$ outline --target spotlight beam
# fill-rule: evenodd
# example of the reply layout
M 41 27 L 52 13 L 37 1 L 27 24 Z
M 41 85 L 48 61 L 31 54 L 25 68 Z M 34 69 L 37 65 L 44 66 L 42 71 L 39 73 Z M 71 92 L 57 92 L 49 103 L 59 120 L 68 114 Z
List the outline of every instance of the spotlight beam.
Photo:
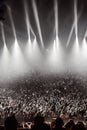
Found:
M 55 18 L 55 24 L 56 36 L 58 36 L 58 5 L 56 4 L 58 4 L 57 0 L 54 0 L 54 6 Z
M 8 12 L 11 23 L 14 36 L 15 39 L 17 39 L 16 32 L 13 19 L 11 9 L 9 6 L 7 6 L 8 10 Z
M 27 5 L 26 0 L 24 0 L 24 6 L 25 14 L 25 18 L 27 29 L 28 37 L 30 37 L 30 22 L 28 13 L 28 9 Z
M 74 21 L 70 32 L 67 42 L 66 47 L 68 47 L 70 43 L 71 38 L 75 27 L 75 19 Z M 82 13 L 83 7 L 77 17 L 77 24 Z
M 31 26 L 30 25 L 30 29 L 34 37 L 36 38 L 36 36 Z
M 2 39 L 4 44 L 5 45 L 6 45 L 5 36 L 3 24 L 4 23 L 0 22 L 1 28 Z
M 42 36 L 40 24 L 39 19 L 37 7 L 35 1 L 36 0 L 32 0 L 32 5 L 34 13 L 35 18 L 38 31 L 40 38 L 41 45 L 44 49 L 44 45 Z
M 78 36 L 78 27 L 77 23 L 78 25 L 77 14 L 77 0 L 74 0 L 74 14 L 75 26 L 75 34 L 77 38 Z

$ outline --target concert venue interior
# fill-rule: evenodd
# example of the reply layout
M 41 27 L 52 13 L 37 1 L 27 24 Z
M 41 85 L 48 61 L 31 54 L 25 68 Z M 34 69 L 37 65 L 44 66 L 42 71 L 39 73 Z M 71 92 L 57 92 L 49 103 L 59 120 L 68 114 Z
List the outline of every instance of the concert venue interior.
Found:
M 5 118 L 13 114 L 14 114 L 20 123 L 25 122 L 32 121 L 36 114 L 40 113 L 42 115 L 48 120 L 52 120 L 58 116 L 62 115 L 64 119 L 74 118 L 75 120 L 80 119 L 87 120 L 87 58 L 87 0 L 17 0 L 0 0 L 0 124 L 3 124 Z

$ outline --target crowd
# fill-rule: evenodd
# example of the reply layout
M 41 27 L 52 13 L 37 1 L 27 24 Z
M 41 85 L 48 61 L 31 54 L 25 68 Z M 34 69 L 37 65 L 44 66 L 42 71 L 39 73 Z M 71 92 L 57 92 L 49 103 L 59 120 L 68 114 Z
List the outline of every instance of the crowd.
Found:
M 39 113 L 41 113 L 46 119 L 50 119 L 55 118 L 58 116 L 62 115 L 66 118 L 68 119 L 69 118 L 86 119 L 87 117 L 87 97 L 86 92 L 87 94 L 86 82 L 82 80 L 84 79 L 75 75 L 70 74 L 56 75 L 45 75 L 35 74 L 29 77 L 28 76 L 22 79 L 16 81 L 7 85 L 3 87 L 1 85 L 0 90 L 0 123 L 2 124 L 5 118 L 13 114 L 14 113 L 19 121 L 20 122 L 32 121 L 34 117 L 35 116 Z

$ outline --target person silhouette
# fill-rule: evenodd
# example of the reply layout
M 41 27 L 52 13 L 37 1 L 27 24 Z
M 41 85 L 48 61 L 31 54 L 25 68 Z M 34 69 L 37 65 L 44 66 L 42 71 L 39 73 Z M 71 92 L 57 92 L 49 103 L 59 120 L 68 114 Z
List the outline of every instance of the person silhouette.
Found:
M 44 117 L 43 117 L 39 115 L 37 115 L 34 120 L 34 124 L 31 128 L 31 130 L 50 130 L 50 126 L 45 123 L 44 122 Z
M 65 130 L 67 129 L 63 127 L 64 123 L 62 119 L 59 117 L 55 120 L 54 128 L 51 130 Z
M 6 118 L 5 123 L 5 130 L 17 130 L 18 123 L 14 115 L 11 116 Z

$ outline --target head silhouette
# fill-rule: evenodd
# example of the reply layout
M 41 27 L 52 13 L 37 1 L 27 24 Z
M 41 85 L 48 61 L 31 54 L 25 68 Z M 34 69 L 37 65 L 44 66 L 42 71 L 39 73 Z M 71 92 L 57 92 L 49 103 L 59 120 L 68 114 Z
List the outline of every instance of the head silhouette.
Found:
M 64 124 L 63 120 L 59 117 L 55 120 L 55 127 L 62 128 L 62 127 Z
M 10 117 L 8 117 L 6 118 L 5 123 L 5 129 L 8 130 L 17 130 L 17 127 L 18 123 L 14 115 Z
M 77 124 L 73 126 L 72 130 L 85 130 L 85 127 L 83 123 L 82 122 L 78 122 Z
M 40 116 L 42 115 L 37 115 L 34 120 L 34 124 L 36 125 L 45 123 L 44 122 L 44 117 Z

